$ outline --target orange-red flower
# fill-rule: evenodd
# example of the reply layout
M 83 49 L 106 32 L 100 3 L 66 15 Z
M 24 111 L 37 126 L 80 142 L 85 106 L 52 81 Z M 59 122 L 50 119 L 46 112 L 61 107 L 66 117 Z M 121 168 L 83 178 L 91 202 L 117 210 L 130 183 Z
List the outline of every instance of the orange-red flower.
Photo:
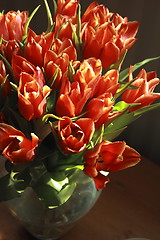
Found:
M 138 28 L 138 22 L 128 22 L 128 18 L 124 18 L 124 19 L 117 14 L 111 19 L 108 17 L 113 15 L 111 13 L 110 16 L 106 9 L 106 16 L 105 21 L 98 13 L 98 20 L 94 17 L 93 22 L 86 16 L 93 16 L 96 12 L 100 13 L 99 12 L 100 7 L 97 5 L 93 5 L 91 9 L 91 13 L 87 13 L 83 23 L 84 27 L 83 34 L 83 39 L 84 43 L 83 50 L 83 56 L 85 59 L 90 57 L 94 57 L 100 59 L 101 59 L 103 68 L 107 68 L 111 65 L 116 63 L 122 57 L 126 50 L 130 49 L 135 42 L 136 41 L 135 36 L 137 32 Z M 97 24 L 97 27 L 94 26 Z M 104 7 L 103 9 L 104 12 Z
M 68 80 L 64 88 L 64 93 L 62 93 L 60 94 L 56 103 L 56 114 L 59 116 L 64 116 L 73 117 L 81 114 L 83 108 L 85 104 L 92 94 L 92 89 L 88 88 L 85 89 L 85 88 L 84 84 L 76 82 L 71 83 Z
M 9 40 L 6 44 L 6 42 L 2 42 L 1 47 L 0 45 L 0 49 L 5 57 L 8 61 L 10 64 L 12 61 L 12 59 L 13 55 L 17 54 L 18 55 L 22 55 L 22 52 L 19 45 L 17 41 L 13 40 Z
M 113 15 L 113 13 L 110 13 L 108 9 L 103 5 L 99 5 L 96 1 L 92 2 L 86 10 L 82 17 L 82 23 L 87 23 L 87 26 L 92 26 L 93 28 L 97 28 L 104 23 L 110 20 L 110 19 Z
M 112 95 L 109 93 L 105 93 L 107 94 L 100 95 L 100 96 L 96 98 L 92 98 L 87 105 L 85 110 L 86 112 L 85 116 L 91 118 L 95 123 L 96 128 L 99 128 L 102 124 L 107 123 L 107 121 L 111 118 L 114 113 L 111 113 L 113 104 L 112 99 Z
M 160 79 L 158 78 L 157 77 L 156 72 L 151 72 L 145 73 L 147 72 L 143 69 L 142 69 L 137 76 L 135 81 L 131 84 L 137 88 L 133 89 L 129 89 L 124 92 L 122 96 L 122 100 L 128 103 L 139 103 L 139 105 L 132 107 L 128 110 L 133 111 L 146 106 L 151 104 L 154 101 L 158 99 L 160 99 L 160 93 L 155 93 L 153 92 L 156 86 L 160 83 Z M 133 67 L 131 65 L 129 72 L 129 76 L 128 80 L 131 81 L 133 78 L 132 73 L 132 69 Z
M 53 87 L 56 89 L 60 89 L 61 85 L 62 77 L 64 73 L 68 70 L 69 62 L 72 60 L 76 60 L 77 58 L 76 50 L 75 49 L 70 39 L 63 39 L 63 42 L 58 39 L 55 39 L 55 40 L 52 50 L 47 51 L 44 57 L 44 66 L 45 74 L 48 80 L 49 86 L 51 82 L 52 84 L 53 78 L 54 77 L 55 77 Z M 56 78 L 55 76 L 56 74 Z
M 62 77 L 65 72 L 67 71 L 69 62 L 69 56 L 65 53 L 64 53 L 59 56 L 54 52 L 52 51 L 48 51 L 45 56 L 44 62 L 44 66 L 45 74 L 47 78 L 48 85 L 51 85 L 52 87 L 57 90 L 60 89 L 62 81 Z M 53 86 L 52 86 L 53 78 L 55 78 L 54 81 Z
M 76 16 L 78 6 L 79 2 L 76 0 L 58 0 L 57 3 L 57 7 L 56 14 L 67 15 L 65 16 L 71 17 Z
M 119 85 L 118 81 L 119 75 L 118 70 L 110 70 L 108 71 L 104 74 L 104 75 L 99 78 L 97 88 L 96 86 L 94 97 L 97 97 L 105 93 L 110 93 L 114 96 L 115 94 L 118 89 Z
M 53 32 L 51 32 L 45 35 L 43 32 L 41 35 L 37 35 L 31 30 L 29 30 L 27 37 L 27 41 L 25 46 L 24 55 L 26 59 L 36 66 L 38 66 L 43 67 L 44 63 L 44 56 L 47 51 L 50 50 L 51 47 L 53 43 L 54 38 L 53 37 Z
M 6 69 L 3 61 L 1 59 L 0 62 L 0 85 L 2 88 L 2 92 L 4 96 L 8 96 L 10 92 L 10 83 L 8 78 L 6 79 L 5 80 L 6 76 Z
M 30 120 L 36 118 L 40 118 L 44 114 L 46 106 L 47 101 L 46 99 L 47 97 L 50 93 L 51 89 L 46 85 L 45 86 L 42 80 L 41 82 L 41 79 L 34 78 L 34 77 L 27 73 L 22 72 L 20 76 L 20 78 L 18 90 L 18 107 L 20 112 L 23 116 L 25 119 Z
M 139 162 L 140 161 L 140 157 L 139 153 L 132 148 L 127 145 L 124 141 L 114 142 L 114 143 L 107 141 L 104 140 L 99 144 L 94 147 L 95 148 L 90 150 L 85 154 L 84 159 L 85 163 L 84 172 L 92 178 L 95 182 L 97 189 L 100 189 L 105 187 L 105 185 L 109 180 L 107 176 L 103 175 L 103 171 L 107 173 L 109 172 L 113 172 L 117 171 L 133 166 Z
M 67 38 L 72 40 L 73 32 L 73 31 L 76 32 L 77 30 L 77 16 L 75 16 L 71 18 L 65 15 L 58 14 L 56 15 L 55 24 L 54 33 L 56 38 L 58 37 L 59 39 L 63 41 L 63 38 Z
M 73 121 L 69 118 L 64 116 L 63 120 L 59 120 L 58 125 L 58 134 L 60 141 L 61 146 L 64 152 L 67 153 L 71 154 L 81 152 L 85 150 L 86 146 L 90 141 L 93 135 L 95 129 L 94 128 L 94 124 L 92 120 L 92 119 L 87 118 L 83 118 L 79 119 L 75 122 L 71 122 Z
M 31 138 L 31 140 L 25 137 L 25 135 L 20 131 L 11 126 L 4 123 L 0 123 L 0 149 L 2 152 L 3 156 L 9 160 L 11 162 L 15 164 L 18 163 L 22 163 L 27 162 L 32 160 L 35 155 L 35 150 L 38 145 L 39 139 L 34 133 L 31 133 L 32 140 Z
M 21 41 L 24 34 L 24 27 L 28 17 L 28 12 L 24 12 L 16 11 L 18 12 L 13 11 L 9 11 L 9 12 L 5 14 L 0 16 L 0 37 L 7 41 L 12 40 Z
M 83 83 L 87 86 L 92 88 L 93 94 L 94 96 L 94 88 L 96 88 L 98 81 L 99 76 L 101 75 L 102 69 L 102 65 L 100 59 L 90 58 L 83 61 L 84 62 L 79 63 L 79 67 L 76 71 L 75 75 L 73 77 L 73 81 L 78 81 L 79 83 Z
M 83 62 L 76 65 L 77 68 L 76 73 L 71 76 L 71 83 L 67 77 L 63 78 L 63 83 L 60 90 L 60 94 L 56 104 L 56 113 L 60 116 L 64 116 L 73 117 L 79 115 L 82 111 L 84 106 L 89 98 L 93 97 L 95 89 L 98 83 L 98 79 L 100 75 L 101 71 L 101 64 L 100 60 L 92 59 L 93 58 L 83 61 Z
M 55 37 L 57 37 L 62 40 L 63 40 L 64 37 L 69 39 L 73 39 L 72 38 L 73 29 L 76 33 L 77 31 L 77 11 L 79 2 L 76 0 L 58 0 L 57 8 L 55 16 L 55 27 L 54 29 Z
M 67 38 L 63 37 L 63 40 L 58 39 L 58 38 L 54 40 L 54 43 L 51 49 L 53 51 L 58 55 L 60 55 L 64 53 L 66 53 L 68 56 L 70 61 L 72 60 L 76 60 L 77 58 L 77 53 L 75 48 L 71 40 Z
M 27 73 L 31 75 L 36 79 L 37 79 L 38 82 L 39 80 L 39 83 L 44 83 L 45 81 L 44 76 L 41 69 L 38 67 L 36 67 L 31 63 L 24 58 L 20 56 L 16 55 L 14 55 L 12 61 L 12 66 L 14 77 L 17 80 L 21 79 L 20 78 L 21 73 L 24 72 L 22 73 Z

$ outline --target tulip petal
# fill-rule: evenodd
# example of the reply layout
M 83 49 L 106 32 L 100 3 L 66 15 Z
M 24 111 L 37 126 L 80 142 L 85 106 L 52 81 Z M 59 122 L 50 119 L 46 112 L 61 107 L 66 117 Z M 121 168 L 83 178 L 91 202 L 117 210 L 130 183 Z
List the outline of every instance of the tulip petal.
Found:
M 112 64 L 118 61 L 118 60 L 120 56 L 120 51 L 118 47 L 113 43 L 109 42 L 110 43 L 106 43 L 100 55 L 100 58 L 102 62 L 103 68 L 107 68 L 108 67 Z

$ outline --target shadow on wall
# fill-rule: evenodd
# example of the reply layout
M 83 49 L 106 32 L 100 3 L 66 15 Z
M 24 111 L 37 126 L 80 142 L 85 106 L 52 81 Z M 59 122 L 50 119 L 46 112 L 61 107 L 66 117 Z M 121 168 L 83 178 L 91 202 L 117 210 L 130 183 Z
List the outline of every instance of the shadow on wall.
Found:
M 148 5 L 146 4 L 146 0 L 136 0 L 132 1 L 124 0 L 113 0 L 111 1 L 103 0 L 96 1 L 100 4 L 104 4 L 108 7 L 111 12 L 117 12 L 123 17 L 127 16 L 130 21 L 134 21 L 135 20 L 140 22 L 139 32 L 137 36 L 138 40 L 129 52 L 127 57 L 124 63 L 124 66 L 127 67 L 131 64 L 141 61 L 146 58 L 158 56 L 160 55 L 160 49 L 159 45 L 160 39 L 160 29 L 159 24 L 160 22 L 159 17 L 160 1 L 156 0 L 150 1 Z M 131 125 L 128 128 L 119 138 L 124 138 L 127 142 L 127 144 L 137 149 L 140 153 L 154 161 L 160 164 L 160 151 L 159 153 L 160 145 L 160 109 L 146 114 Z M 1 11 L 4 10 L 6 12 L 10 10 L 27 10 L 31 13 L 35 7 L 40 4 L 42 5 L 32 22 L 33 29 L 38 33 L 45 31 L 47 26 L 45 9 L 44 7 L 43 0 L 35 0 L 37 1 L 29 0 L 16 0 L 12 1 L 6 0 L 1 2 Z M 160 77 L 160 60 L 156 61 L 146 65 L 145 68 L 147 71 L 151 71 L 156 70 L 159 77 Z M 81 0 L 82 6 L 83 11 L 92 1 L 90 0 Z M 52 0 L 47 0 L 50 5 L 52 5 Z M 155 90 L 160 91 L 160 88 Z

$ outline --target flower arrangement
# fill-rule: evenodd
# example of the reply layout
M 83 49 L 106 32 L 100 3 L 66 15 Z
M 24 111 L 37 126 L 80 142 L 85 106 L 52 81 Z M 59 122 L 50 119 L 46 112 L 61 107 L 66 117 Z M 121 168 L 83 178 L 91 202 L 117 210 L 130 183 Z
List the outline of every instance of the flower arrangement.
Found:
M 133 76 L 135 70 L 142 67 L 146 63 L 157 58 L 148 59 L 122 70 L 122 63 L 129 49 L 134 45 L 139 25 L 136 21 L 131 22 L 117 14 L 113 14 L 106 7 L 95 2 L 91 3 L 85 12 L 81 16 L 81 6 L 78 0 L 53 0 L 53 14 L 46 0 L 44 0 L 48 21 L 48 27 L 46 31 L 38 35 L 30 27 L 30 22 L 39 8 L 39 6 L 30 14 L 26 11 L 10 11 L 6 13 L 2 12 L 0 16 L 0 140 L 0 149 L 3 159 L 0 164 L 4 163 L 5 173 L 0 178 L 0 200 L 5 201 L 20 196 L 28 186 L 33 188 L 38 197 L 43 201 L 47 207 L 56 207 L 68 200 L 74 190 L 76 183 L 72 181 L 73 170 L 80 169 L 92 179 L 94 180 L 97 190 L 104 188 L 107 182 L 109 182 L 108 173 L 118 171 L 136 165 L 140 160 L 140 154 L 124 142 L 114 140 L 128 125 L 144 113 L 160 106 L 160 102 L 152 104 L 155 100 L 160 99 L 160 94 L 154 92 L 154 88 L 158 85 L 160 81 L 154 72 L 147 73 L 143 68 L 136 76 Z

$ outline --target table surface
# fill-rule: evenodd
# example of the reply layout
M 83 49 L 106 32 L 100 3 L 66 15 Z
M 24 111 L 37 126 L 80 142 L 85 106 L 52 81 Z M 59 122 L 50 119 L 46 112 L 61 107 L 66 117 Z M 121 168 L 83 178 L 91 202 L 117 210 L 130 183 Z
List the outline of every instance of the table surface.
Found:
M 96 204 L 88 214 L 80 220 L 78 224 L 65 236 L 60 240 L 98 240 L 123 240 L 135 237 L 147 238 L 153 240 L 160 240 L 160 166 L 155 165 L 154 163 L 146 159 L 144 159 L 136 166 L 110 175 L 110 182 L 102 193 Z M 0 240 L 35 240 L 37 239 L 28 234 L 20 224 L 11 214 L 4 203 L 0 203 Z

